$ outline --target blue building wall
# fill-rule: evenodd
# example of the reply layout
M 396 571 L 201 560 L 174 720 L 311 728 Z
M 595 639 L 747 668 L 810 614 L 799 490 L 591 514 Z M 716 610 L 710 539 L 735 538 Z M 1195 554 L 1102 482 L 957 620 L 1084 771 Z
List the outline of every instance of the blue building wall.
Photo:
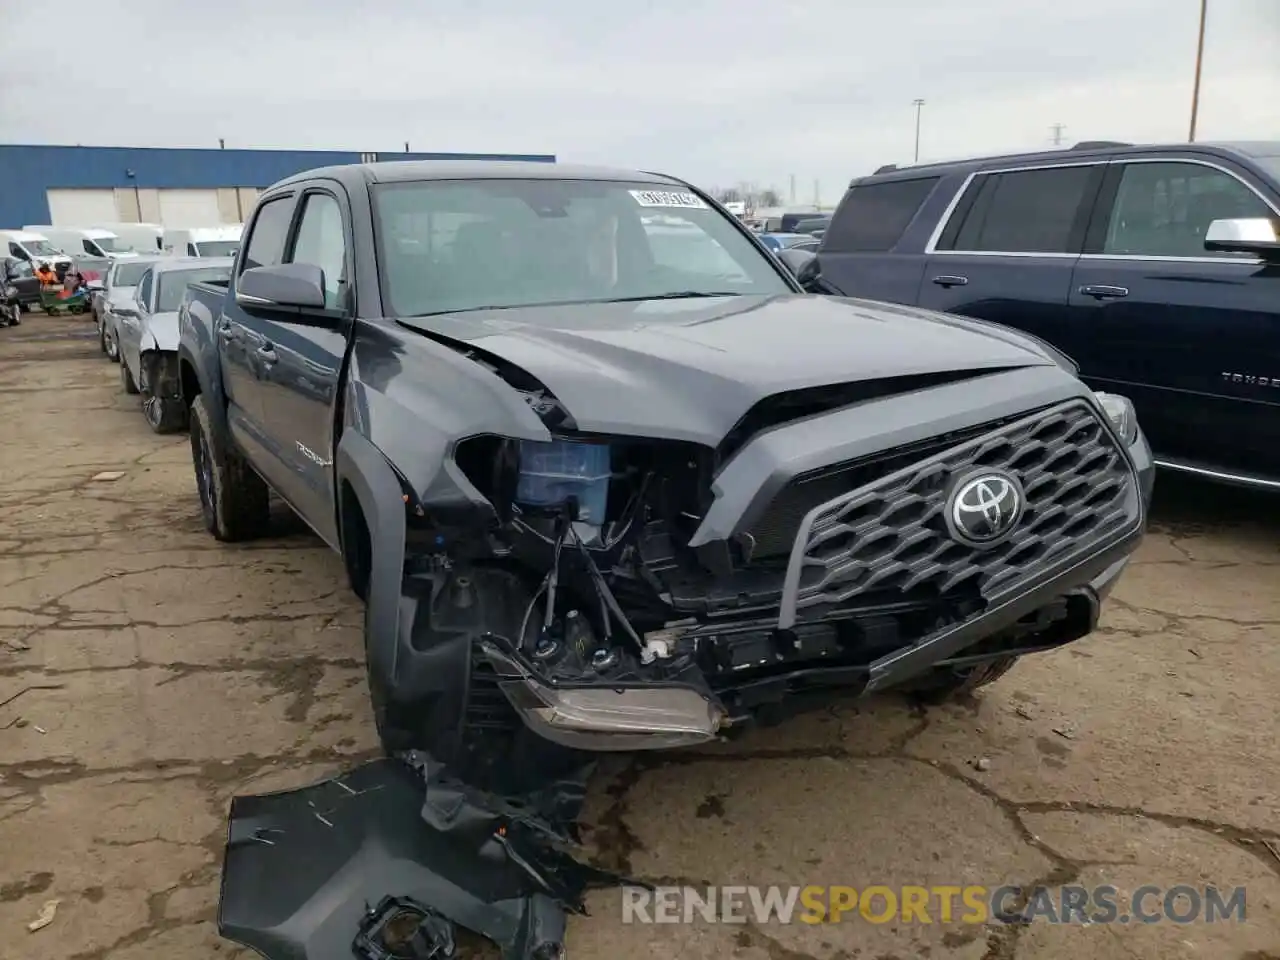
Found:
M 236 186 L 263 188 L 281 179 L 307 169 L 334 164 L 357 163 L 372 156 L 385 160 L 508 160 L 555 162 L 555 155 L 543 155 L 388 152 L 376 155 L 341 151 L 291 151 L 228 149 L 185 149 L 76 146 L 0 145 L 0 228 L 17 228 L 29 223 L 50 223 L 51 217 L 46 197 L 46 190 L 78 188 L 99 189 L 126 187 L 171 189 L 207 189 Z

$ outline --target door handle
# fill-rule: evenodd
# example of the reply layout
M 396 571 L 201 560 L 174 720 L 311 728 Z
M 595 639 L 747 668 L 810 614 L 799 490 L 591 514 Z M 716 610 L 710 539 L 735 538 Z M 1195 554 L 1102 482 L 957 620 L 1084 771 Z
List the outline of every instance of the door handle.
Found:
M 932 278 L 932 283 L 947 288 L 955 286 L 964 286 L 969 282 L 967 277 L 942 275 Z
M 256 354 L 261 361 L 267 365 L 274 365 L 278 360 L 278 356 L 271 344 L 264 344 L 257 349 Z
M 1079 287 L 1079 293 L 1099 300 L 1124 298 L 1128 296 L 1129 290 L 1123 287 L 1104 285 L 1087 285 Z

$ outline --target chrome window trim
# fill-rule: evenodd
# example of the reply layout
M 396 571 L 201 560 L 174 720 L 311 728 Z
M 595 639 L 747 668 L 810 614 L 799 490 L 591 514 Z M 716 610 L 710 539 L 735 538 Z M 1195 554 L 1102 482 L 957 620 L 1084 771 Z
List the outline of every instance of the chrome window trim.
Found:
M 1017 166 L 975 171 L 969 174 L 948 205 L 925 247 L 925 255 L 959 255 L 975 257 L 1065 258 L 1106 261 L 1117 260 L 1148 262 L 1236 264 L 1256 267 L 1264 262 L 1259 258 L 1241 259 L 1209 256 L 1195 257 L 1113 254 L 1041 253 L 986 251 L 937 250 L 936 245 L 954 215 L 959 203 L 977 177 L 997 174 L 1085 166 L 1109 166 L 1148 163 L 1176 163 L 1197 165 L 1213 169 L 1237 180 L 1262 201 L 1276 217 L 1280 219 L 1280 208 L 1263 194 L 1257 187 L 1232 170 L 1212 161 L 1196 158 L 1168 156 L 1164 157 L 1141 157 L 1030 166 Z

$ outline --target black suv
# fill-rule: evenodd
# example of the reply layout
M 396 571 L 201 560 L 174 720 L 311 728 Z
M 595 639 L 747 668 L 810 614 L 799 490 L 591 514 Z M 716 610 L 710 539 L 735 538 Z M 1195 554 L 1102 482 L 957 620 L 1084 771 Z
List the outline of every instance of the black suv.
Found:
M 1007 324 L 1040 337 L 1073 357 L 1090 386 L 1131 396 L 1161 466 L 1280 490 L 1280 212 L 1280 143 L 1145 145 L 1082 143 L 1069 150 L 878 170 L 851 183 L 805 276 L 808 290 L 907 304 Z

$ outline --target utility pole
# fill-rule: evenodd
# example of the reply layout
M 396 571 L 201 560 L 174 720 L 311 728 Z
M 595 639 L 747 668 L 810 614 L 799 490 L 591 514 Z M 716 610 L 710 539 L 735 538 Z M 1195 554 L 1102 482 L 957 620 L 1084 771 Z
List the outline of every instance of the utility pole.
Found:
M 915 136 L 914 159 L 915 164 L 919 162 L 920 146 L 921 118 L 922 108 L 925 104 L 925 100 L 918 98 L 912 101 L 915 110 Z
M 1056 147 L 1060 147 L 1063 139 L 1063 133 L 1066 128 L 1064 124 L 1056 123 L 1050 127 L 1053 133 L 1053 143 Z
M 1195 142 L 1196 138 L 1199 100 L 1200 95 L 1203 57 L 1205 38 L 1208 0 L 1200 0 L 1200 13 L 1195 64 L 1189 135 L 1189 142 Z

